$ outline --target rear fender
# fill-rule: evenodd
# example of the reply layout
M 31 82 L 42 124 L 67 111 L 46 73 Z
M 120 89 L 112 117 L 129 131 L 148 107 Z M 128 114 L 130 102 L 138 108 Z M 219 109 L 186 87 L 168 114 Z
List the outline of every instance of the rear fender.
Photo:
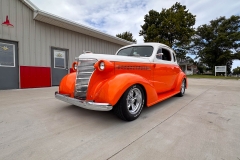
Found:
M 177 77 L 175 84 L 176 82 L 175 87 L 175 91 L 179 91 L 180 93 L 180 90 L 183 79 L 185 79 L 186 85 L 186 89 L 188 87 L 188 83 L 187 78 L 185 74 L 186 73 L 180 72 L 178 76 L 178 79 Z
M 149 105 L 147 104 L 150 104 L 154 102 L 158 99 L 156 91 L 154 87 L 149 81 L 142 77 L 138 75 L 130 73 L 122 73 L 124 74 L 119 74 L 112 77 L 108 79 L 103 82 L 101 82 L 102 84 L 90 95 L 89 96 L 93 98 L 94 101 L 101 103 L 108 103 L 114 106 L 118 101 L 127 89 L 131 86 L 135 84 L 139 84 L 142 86 L 146 93 L 146 103 L 148 107 Z

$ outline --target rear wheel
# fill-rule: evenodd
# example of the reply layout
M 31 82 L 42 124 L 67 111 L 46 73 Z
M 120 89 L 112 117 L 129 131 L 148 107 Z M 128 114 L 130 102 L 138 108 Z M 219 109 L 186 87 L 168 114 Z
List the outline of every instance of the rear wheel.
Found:
M 127 121 L 131 121 L 137 119 L 141 113 L 145 102 L 145 96 L 142 87 L 138 85 L 134 85 L 129 88 L 128 88 L 120 99 L 116 106 L 113 108 L 116 115 L 121 119 Z
M 178 95 L 180 97 L 184 96 L 186 87 L 186 82 L 184 78 L 181 85 L 180 91 Z

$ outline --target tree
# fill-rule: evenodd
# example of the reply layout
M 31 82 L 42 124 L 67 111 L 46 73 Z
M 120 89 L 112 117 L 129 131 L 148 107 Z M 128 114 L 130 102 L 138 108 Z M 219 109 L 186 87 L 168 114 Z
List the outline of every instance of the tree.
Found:
M 240 58 L 239 50 L 240 48 L 240 16 L 234 16 L 234 15 L 229 18 L 222 17 L 218 18 L 215 20 L 210 21 L 210 24 L 205 24 L 197 28 L 196 34 L 193 38 L 192 49 L 191 51 L 197 55 L 197 58 L 200 58 L 201 61 L 214 71 L 216 65 L 217 66 L 222 66 L 227 65 L 227 70 L 229 74 L 231 71 L 232 60 Z
M 137 42 L 136 39 L 133 39 L 133 36 L 131 32 L 126 32 L 128 31 L 121 33 L 123 34 L 118 34 L 115 36 L 126 40 L 132 42 Z
M 145 42 L 156 42 L 163 43 L 167 45 L 168 45 L 174 49 L 176 53 L 178 58 L 185 58 L 187 50 L 187 46 L 190 42 L 191 38 L 194 34 L 195 31 L 193 27 L 195 24 L 195 18 L 196 16 L 191 14 L 187 9 L 186 11 L 186 6 L 182 5 L 181 4 L 177 2 L 172 7 L 168 9 L 162 9 L 161 13 L 153 10 L 150 10 L 148 14 L 145 15 L 144 19 L 144 23 L 145 24 L 141 25 L 142 30 L 140 30 L 139 35 L 143 37 Z
M 187 61 L 192 64 L 194 64 L 194 59 L 192 59 L 192 58 L 188 56 L 184 59 Z
M 233 54 L 232 55 L 232 59 L 236 59 L 240 60 L 240 51 L 237 52 Z
M 238 68 L 233 69 L 233 74 L 236 75 L 240 75 L 240 67 L 236 67 Z

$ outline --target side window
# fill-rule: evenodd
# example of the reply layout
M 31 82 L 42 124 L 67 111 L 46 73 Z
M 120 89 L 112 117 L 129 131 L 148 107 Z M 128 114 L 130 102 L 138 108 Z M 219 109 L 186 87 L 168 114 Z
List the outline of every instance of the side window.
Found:
M 166 61 L 171 61 L 171 54 L 169 50 L 162 48 L 162 52 L 163 54 L 162 59 Z
M 162 49 L 159 49 L 157 53 L 156 58 L 159 59 L 167 61 L 171 61 L 171 52 L 168 50 L 164 48 L 160 48 Z

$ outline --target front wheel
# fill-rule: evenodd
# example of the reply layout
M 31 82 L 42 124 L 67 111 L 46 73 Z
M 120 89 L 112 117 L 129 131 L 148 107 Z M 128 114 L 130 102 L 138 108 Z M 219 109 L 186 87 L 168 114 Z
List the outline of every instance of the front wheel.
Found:
M 138 85 L 133 85 L 125 91 L 125 92 L 122 96 L 117 104 L 113 109 L 114 109 L 114 113 L 121 119 L 127 121 L 132 121 L 138 118 L 142 111 L 142 109 L 145 103 L 145 96 L 142 87 Z

